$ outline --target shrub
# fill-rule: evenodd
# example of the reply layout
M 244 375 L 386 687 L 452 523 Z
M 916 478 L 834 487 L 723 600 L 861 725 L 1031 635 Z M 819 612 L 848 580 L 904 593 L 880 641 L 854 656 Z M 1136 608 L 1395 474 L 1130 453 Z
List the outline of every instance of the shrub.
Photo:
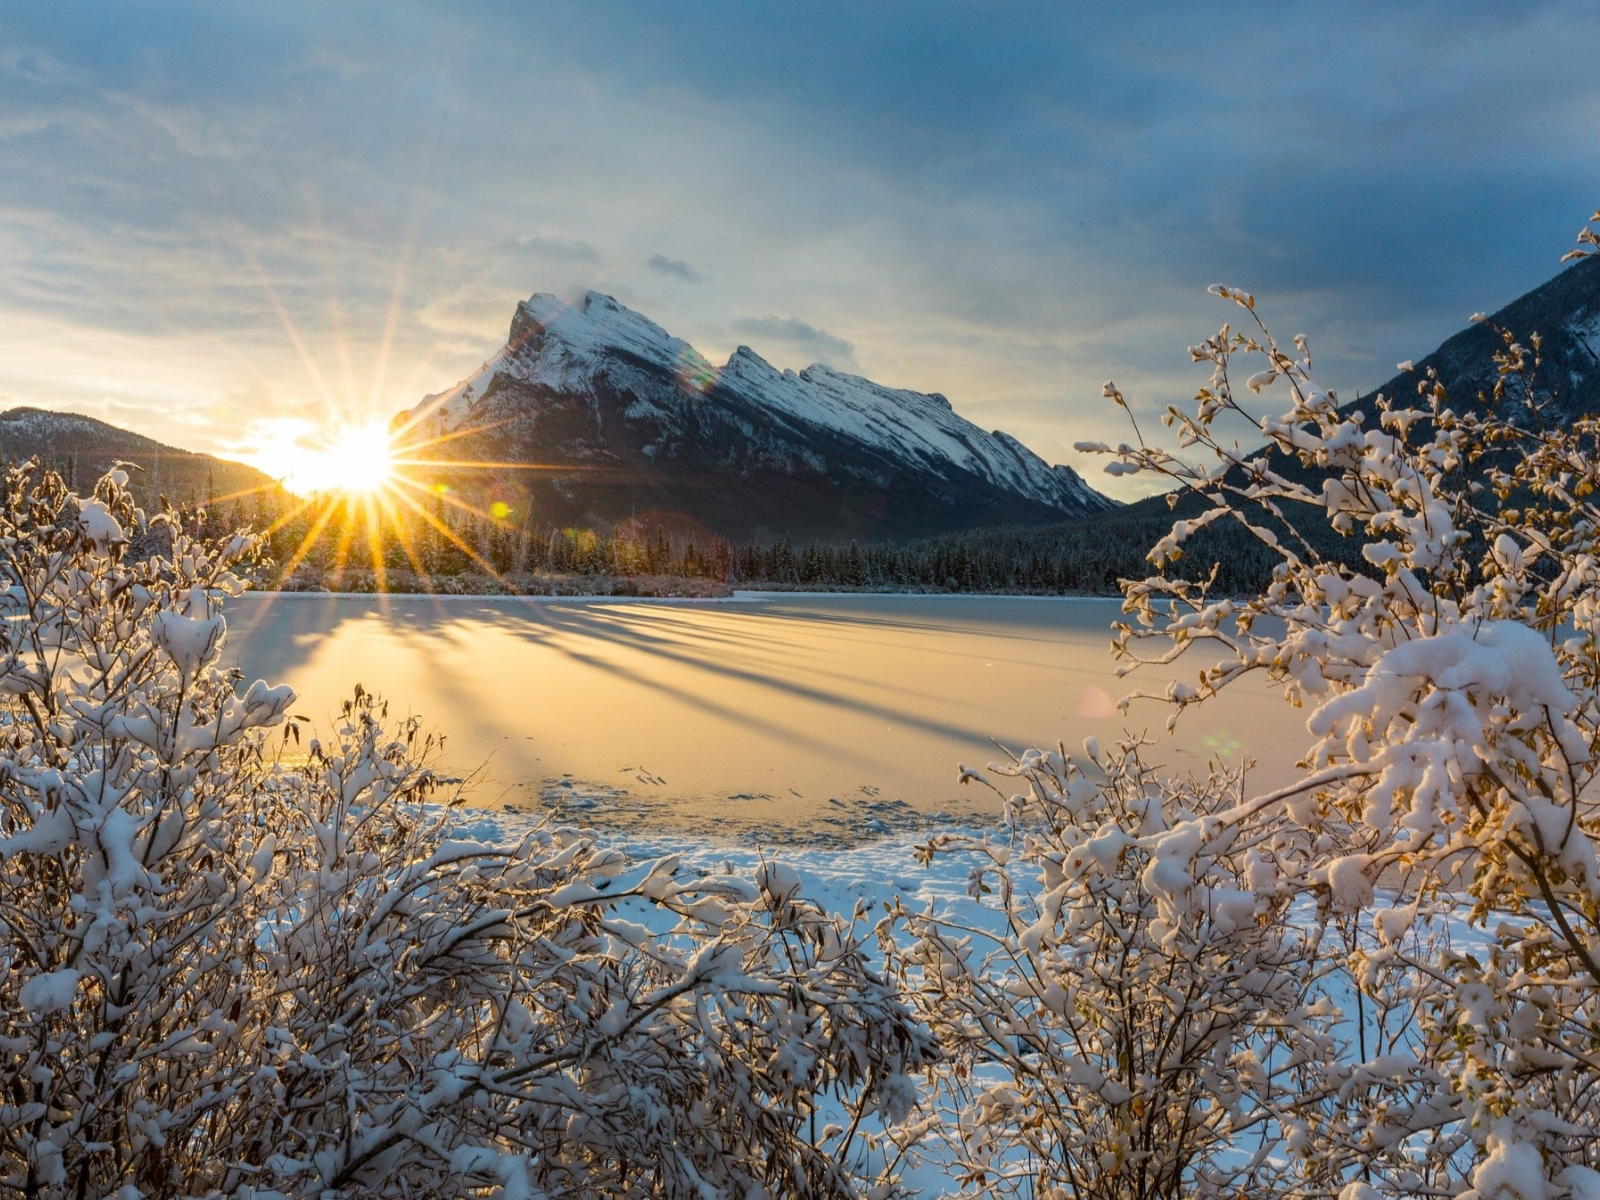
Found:
M 417 721 L 388 722 L 382 703 L 358 689 L 331 736 L 301 746 L 290 693 L 218 667 L 226 627 L 220 608 L 256 545 L 249 535 L 206 544 L 134 509 L 120 469 L 81 499 L 36 464 L 7 473 L 0 505 L 0 951 L 0 1188 L 28 1196 L 805 1196 L 888 1196 L 895 1186 L 867 1131 L 906 1116 L 933 1045 L 886 980 L 869 966 L 859 925 L 824 914 L 799 896 L 792 873 L 773 863 L 755 880 L 683 876 L 671 861 L 634 865 L 576 835 L 541 829 L 513 848 L 460 837 L 454 783 L 434 772 Z M 162 536 L 166 552 L 137 561 L 121 553 L 131 534 Z M 818 1130 L 823 1104 L 844 1123 Z
M 1274 341 L 1246 292 L 1216 288 L 1244 317 L 1191 351 L 1212 373 L 1191 411 L 1170 408 L 1165 419 L 1198 462 L 1142 440 L 1106 451 L 1118 472 L 1156 471 L 1204 502 L 1198 516 L 1178 521 L 1149 555 L 1158 573 L 1127 584 L 1118 647 L 1133 668 L 1150 638 L 1162 663 L 1204 650 L 1194 683 L 1175 683 L 1158 695 L 1175 710 L 1211 700 L 1248 673 L 1264 672 L 1309 713 L 1304 782 L 1296 795 L 1264 799 L 1304 831 L 1313 853 L 1292 864 L 1290 880 L 1339 916 L 1357 1001 L 1377 1008 L 1349 1032 L 1337 1104 L 1309 1107 L 1305 1185 L 1355 1196 L 1441 1194 L 1522 1200 L 1600 1195 L 1594 1131 L 1600 1127 L 1600 867 L 1595 779 L 1600 760 L 1600 419 L 1550 420 L 1552 394 L 1539 374 L 1541 337 L 1496 329 L 1495 384 L 1478 398 L 1451 397 L 1433 371 L 1418 377 L 1415 397 L 1378 397 L 1370 414 L 1344 405 L 1316 384 L 1303 338 L 1289 351 Z M 1233 522 L 1278 557 L 1269 585 L 1240 598 L 1169 571 L 1198 529 Z M 1360 555 L 1328 556 L 1300 525 L 1310 519 L 1359 542 Z M 1217 426 L 1222 415 L 1254 425 L 1267 447 L 1245 452 Z
M 1169 722 L 1259 672 L 1309 712 L 1302 778 L 1279 792 L 1251 796 L 1236 773 L 1162 781 L 1144 766 L 1135 740 L 1106 755 L 1033 752 L 989 772 L 1027 785 L 1007 802 L 1008 839 L 938 836 L 922 852 L 973 857 L 972 894 L 993 897 L 969 924 L 908 912 L 893 960 L 949 1054 L 932 1072 L 932 1112 L 912 1129 L 964 1194 L 1042 1197 L 1286 1196 L 1373 1200 L 1386 1196 L 1452 1196 L 1464 1200 L 1600 1199 L 1600 429 L 1600 417 L 1566 420 L 1540 373 L 1542 338 L 1494 327 L 1493 383 L 1477 398 L 1452 398 L 1433 370 L 1417 377 L 1415 397 L 1376 397 L 1369 415 L 1316 385 L 1305 339 L 1280 347 L 1243 291 L 1214 288 L 1244 316 L 1190 351 L 1211 373 L 1191 409 L 1166 412 L 1179 444 L 1083 445 L 1112 457 L 1112 473 L 1156 472 L 1172 483 L 1177 518 L 1148 555 L 1156 573 L 1123 582 L 1125 620 L 1115 630 L 1123 671 L 1201 659 L 1193 677 L 1140 696 L 1172 706 Z M 1229 594 L 1221 571 L 1176 566 L 1205 530 L 1234 528 L 1276 560 L 1264 585 Z M 1254 428 L 1262 448 L 1243 450 L 1222 422 Z
M 933 1152 L 964 1188 L 982 1195 L 1116 1200 L 1268 1194 L 1293 1173 L 1281 1151 L 1284 1118 L 1328 1090 L 1323 1067 L 1341 1048 L 1329 1031 L 1333 1010 L 1319 991 L 1332 967 L 1320 952 L 1323 930 L 1315 919 L 1291 920 L 1295 870 L 1311 849 L 1307 835 L 1273 807 L 1241 803 L 1239 774 L 1217 773 L 1202 781 L 1164 782 L 1141 761 L 1136 741 L 1104 753 L 1091 740 L 1081 761 L 1064 752 L 1029 752 L 1003 772 L 1027 788 L 1007 801 L 1010 843 L 945 834 L 929 841 L 923 855 L 964 852 L 974 856 L 973 893 L 998 897 L 995 928 L 907 913 L 907 940 L 896 962 L 950 1059 L 933 1077 L 933 1100 L 944 1118 L 932 1129 Z

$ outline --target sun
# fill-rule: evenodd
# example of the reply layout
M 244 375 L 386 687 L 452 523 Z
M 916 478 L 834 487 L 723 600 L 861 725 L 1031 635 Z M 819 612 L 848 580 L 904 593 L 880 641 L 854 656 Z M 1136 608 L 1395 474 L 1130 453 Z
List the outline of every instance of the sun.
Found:
M 372 494 L 389 486 L 394 480 L 394 449 L 388 423 L 381 419 L 318 425 L 301 417 L 277 418 L 260 423 L 254 433 L 252 458 L 260 470 L 282 481 L 286 489 L 300 496 L 329 493 Z
M 330 464 L 342 479 L 338 486 L 346 491 L 371 492 L 386 486 L 393 478 L 393 450 L 387 422 L 370 422 L 364 425 L 348 426 L 336 432 L 326 455 L 334 461 Z
M 477 427 L 443 429 L 443 422 L 427 423 L 440 404 L 414 410 L 405 421 L 375 414 L 383 395 L 393 324 L 385 333 L 367 403 L 336 396 L 259 266 L 256 271 L 322 401 L 314 407 L 309 396 L 298 397 L 293 415 L 262 416 L 249 421 L 238 440 L 225 445 L 229 456 L 253 465 L 268 478 L 261 485 L 218 497 L 207 490 L 206 504 L 228 518 L 252 524 L 277 575 L 274 588 L 307 582 L 296 575 L 305 566 L 313 583 L 324 578 L 337 590 L 349 570 L 355 583 L 385 593 L 391 572 L 403 571 L 433 591 L 432 576 L 442 565 L 466 562 L 515 591 L 501 576 L 507 559 L 495 559 L 492 543 L 503 548 L 515 511 L 504 498 L 479 507 L 457 494 L 437 476 L 439 472 L 545 467 L 457 458 Z M 521 512 L 522 540 L 526 542 L 531 506 Z M 399 272 L 390 316 L 401 310 Z M 349 375 L 348 347 L 340 346 Z
M 441 457 L 435 452 L 473 430 L 418 437 L 417 424 L 356 415 L 318 419 L 297 415 L 260 418 L 251 423 L 232 452 L 275 480 L 277 484 L 207 500 L 241 501 L 258 491 L 272 496 L 256 503 L 255 522 L 278 574 L 277 586 L 284 586 L 304 566 L 337 588 L 348 570 L 365 586 L 384 592 L 391 572 L 404 570 L 427 584 L 442 559 L 464 560 L 498 581 L 501 576 L 482 535 L 485 529 L 506 529 L 514 508 L 503 499 L 480 508 L 453 494 L 451 487 L 428 476 L 433 470 L 506 466 Z

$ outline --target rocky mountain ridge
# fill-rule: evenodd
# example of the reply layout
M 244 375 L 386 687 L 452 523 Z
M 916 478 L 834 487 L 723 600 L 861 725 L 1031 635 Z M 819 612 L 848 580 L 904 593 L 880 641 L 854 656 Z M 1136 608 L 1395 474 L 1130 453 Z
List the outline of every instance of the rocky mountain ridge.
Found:
M 1486 320 L 1475 320 L 1380 386 L 1340 405 L 1342 411 L 1363 411 L 1370 427 L 1376 424 L 1376 398 L 1383 395 L 1400 407 L 1416 403 L 1417 387 L 1434 368 L 1454 410 L 1467 411 L 1492 394 L 1498 374 L 1492 356 L 1504 346 L 1495 328 L 1506 330 L 1531 348 L 1534 333 L 1541 337 L 1535 391 L 1547 422 L 1566 424 L 1579 417 L 1600 415 L 1600 256 L 1579 260 L 1539 286 L 1489 314 Z M 1172 510 L 1166 494 L 1145 497 L 1128 506 L 1121 514 L 1131 520 L 1194 516 L 1208 505 L 1191 493 L 1181 498 Z M 1278 457 L 1273 469 L 1320 487 L 1321 473 L 1303 468 L 1286 457 Z M 1506 403 L 1524 403 L 1521 384 L 1508 386 Z
M 1491 394 L 1497 374 L 1491 356 L 1503 346 L 1491 325 L 1508 331 L 1526 343 L 1534 332 L 1541 338 L 1538 390 L 1551 403 L 1550 416 L 1563 421 L 1600 412 L 1600 257 L 1581 258 L 1549 280 L 1489 315 L 1487 322 L 1473 322 L 1414 364 L 1414 372 L 1401 372 L 1374 391 L 1404 401 L 1415 395 L 1416 383 L 1435 367 L 1455 406 L 1473 402 L 1479 394 Z M 1370 412 L 1372 393 L 1356 401 Z
M 400 424 L 420 446 L 409 469 L 480 504 L 499 502 L 543 525 L 609 526 L 633 518 L 704 528 L 727 537 L 793 536 L 895 538 L 998 525 L 1037 524 L 1090 515 L 1116 507 L 1066 466 L 1052 466 L 1004 432 L 986 433 L 957 414 L 944 396 L 892 388 L 818 364 L 801 371 L 779 370 L 742 345 L 720 369 L 643 315 L 596 291 L 575 307 L 541 293 L 517 305 L 506 346 L 457 387 L 422 401 Z

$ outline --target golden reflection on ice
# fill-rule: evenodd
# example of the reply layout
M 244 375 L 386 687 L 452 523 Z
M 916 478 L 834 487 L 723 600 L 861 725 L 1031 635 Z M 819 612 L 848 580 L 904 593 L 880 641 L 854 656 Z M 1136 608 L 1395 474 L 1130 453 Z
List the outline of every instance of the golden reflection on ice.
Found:
M 903 804 L 922 813 L 995 812 L 994 794 L 957 784 L 957 763 L 980 766 L 1032 745 L 1079 747 L 1089 734 L 1107 742 L 1125 729 L 1162 731 L 1167 710 L 1140 703 L 1123 719 L 1112 701 L 1137 680 L 1116 681 L 1108 648 L 1115 601 L 986 597 L 798 596 L 699 604 L 375 597 L 247 597 L 234 605 L 228 650 L 250 675 L 292 683 L 303 697 L 296 709 L 321 718 L 359 681 L 447 735 L 449 764 L 457 772 L 483 768 L 473 802 L 553 809 L 586 822 L 694 826 L 713 832 L 894 828 Z M 1212 757 L 1259 759 L 1252 785 L 1265 789 L 1291 779 L 1293 762 L 1307 743 L 1302 717 L 1263 685 L 1239 688 L 1187 715 L 1154 757 L 1176 772 L 1200 770 Z

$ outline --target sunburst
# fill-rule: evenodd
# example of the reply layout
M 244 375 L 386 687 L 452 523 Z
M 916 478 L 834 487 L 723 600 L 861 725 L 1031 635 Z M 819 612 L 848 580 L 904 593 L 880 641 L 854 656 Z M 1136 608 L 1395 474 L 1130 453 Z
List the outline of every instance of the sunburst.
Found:
M 288 490 L 302 496 L 333 493 L 362 494 L 381 491 L 392 479 L 394 450 L 388 423 L 382 420 L 342 421 L 319 427 L 304 418 L 279 418 L 260 423 L 247 456 L 265 473 L 280 480 Z
M 251 265 L 300 360 L 317 400 L 298 414 L 255 421 L 235 451 L 279 483 L 264 533 L 278 543 L 277 575 L 268 586 L 280 587 L 314 554 L 336 574 L 348 568 L 371 568 L 379 591 L 387 591 L 387 563 L 402 558 L 428 590 L 434 590 L 433 570 L 423 550 L 447 545 L 509 592 L 515 589 L 458 527 L 532 527 L 527 498 L 510 505 L 503 496 L 479 508 L 444 483 L 480 472 L 574 470 L 572 465 L 482 461 L 460 452 L 473 436 L 493 427 L 475 423 L 446 429 L 435 419 L 446 396 L 393 422 L 383 416 L 387 375 L 410 249 L 403 246 L 380 346 L 373 360 L 370 392 L 357 400 L 351 376 L 351 352 L 336 310 L 331 321 L 342 371 L 324 371 L 261 265 L 251 256 Z M 410 385 L 418 390 L 430 351 Z M 341 375 L 345 383 L 342 401 L 331 383 Z M 249 492 L 215 500 L 249 500 Z M 284 547 L 282 535 L 291 530 L 295 541 Z
M 336 573 L 353 566 L 371 568 L 380 591 L 387 588 L 386 560 L 397 547 L 413 571 L 431 587 L 431 571 L 418 544 L 419 535 L 430 532 L 510 591 L 500 572 L 455 527 L 457 517 L 502 524 L 513 516 L 514 508 L 500 501 L 482 509 L 463 500 L 448 487 L 430 480 L 441 470 L 542 469 L 531 464 L 486 462 L 438 453 L 448 444 L 485 427 L 420 438 L 418 421 L 394 426 L 382 419 L 332 420 L 320 428 L 301 418 L 282 418 L 259 424 L 254 446 L 241 448 L 262 471 L 277 478 L 292 500 L 264 532 L 271 537 L 290 527 L 305 528 L 292 549 L 277 565 L 276 585 L 282 585 L 320 546 L 331 549 L 331 569 Z

